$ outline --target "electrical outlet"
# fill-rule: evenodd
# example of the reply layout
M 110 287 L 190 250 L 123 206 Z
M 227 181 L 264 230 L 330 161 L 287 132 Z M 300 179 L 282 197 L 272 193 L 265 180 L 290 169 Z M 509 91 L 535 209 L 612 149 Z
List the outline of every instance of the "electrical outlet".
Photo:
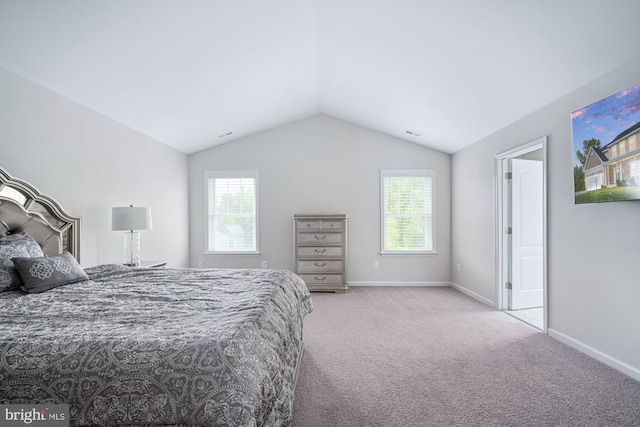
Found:
M 262 261 L 262 262 L 261 264 L 262 268 L 267 268 L 267 261 Z
M 201 268 L 202 268 L 203 264 L 203 262 L 201 261 L 198 262 L 198 267 Z
M 456 265 L 456 269 L 459 273 L 461 270 L 461 264 L 458 262 Z
M 379 261 L 375 260 L 374 262 L 373 260 L 373 268 L 375 269 L 379 268 Z

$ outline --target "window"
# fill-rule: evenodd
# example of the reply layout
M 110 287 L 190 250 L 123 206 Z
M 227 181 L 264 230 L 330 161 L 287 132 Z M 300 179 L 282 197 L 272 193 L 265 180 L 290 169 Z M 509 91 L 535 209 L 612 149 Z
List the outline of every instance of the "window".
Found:
M 622 155 L 626 153 L 626 140 L 623 140 L 623 141 L 619 143 L 619 155 Z
M 635 151 L 636 149 L 636 134 L 632 135 L 631 135 L 628 140 L 629 142 L 629 152 Z
M 225 172 L 206 172 L 207 210 L 207 253 L 247 253 L 254 254 L 258 253 L 257 193 L 258 175 L 257 171 L 229 171 Z
M 618 156 L 617 151 L 617 145 L 613 145 L 612 148 L 612 158 L 614 158 Z
M 434 222 L 434 170 L 381 170 L 381 184 L 382 254 L 414 254 L 435 253 Z

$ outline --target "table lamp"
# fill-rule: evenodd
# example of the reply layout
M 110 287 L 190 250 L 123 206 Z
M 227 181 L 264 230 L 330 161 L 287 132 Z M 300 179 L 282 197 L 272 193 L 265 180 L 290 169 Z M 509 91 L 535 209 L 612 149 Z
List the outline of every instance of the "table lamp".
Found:
M 126 231 L 124 244 L 125 256 L 124 264 L 130 266 L 140 266 L 140 235 L 139 230 L 147 230 L 152 229 L 152 223 L 150 209 L 149 207 L 134 207 L 131 205 L 128 207 L 112 207 L 112 231 Z

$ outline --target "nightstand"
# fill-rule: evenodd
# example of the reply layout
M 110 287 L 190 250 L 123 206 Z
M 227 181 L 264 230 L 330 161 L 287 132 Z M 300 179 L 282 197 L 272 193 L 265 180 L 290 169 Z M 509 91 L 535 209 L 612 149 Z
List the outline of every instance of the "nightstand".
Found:
M 156 261 L 144 260 L 140 262 L 140 267 L 145 268 L 162 268 L 166 267 L 167 262 L 165 261 Z

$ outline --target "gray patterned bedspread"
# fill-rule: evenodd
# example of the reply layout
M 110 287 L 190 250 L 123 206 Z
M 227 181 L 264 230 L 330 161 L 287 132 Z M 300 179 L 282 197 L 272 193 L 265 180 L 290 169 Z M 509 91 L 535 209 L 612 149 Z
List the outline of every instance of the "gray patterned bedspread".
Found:
M 26 294 L 19 291 L 0 293 L 0 403 L 66 403 L 70 405 L 71 425 L 187 425 L 210 426 L 279 426 L 288 424 L 292 414 L 296 362 L 301 354 L 302 325 L 303 317 L 313 309 L 305 283 L 293 273 L 284 270 L 146 269 L 109 265 L 86 269 L 91 280 L 59 287 L 40 294 Z

